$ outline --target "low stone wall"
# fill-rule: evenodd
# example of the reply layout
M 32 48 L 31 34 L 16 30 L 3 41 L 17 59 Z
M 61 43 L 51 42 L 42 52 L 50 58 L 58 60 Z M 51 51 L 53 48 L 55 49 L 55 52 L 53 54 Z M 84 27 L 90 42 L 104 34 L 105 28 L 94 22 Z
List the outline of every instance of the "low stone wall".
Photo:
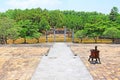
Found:
M 117 44 L 120 44 L 120 39 L 115 39 L 115 43 Z
M 37 40 L 38 39 L 26 39 L 26 43 L 28 44 L 41 43 L 46 43 L 46 37 L 42 37 Z M 24 43 L 24 38 L 20 38 L 18 39 L 14 40 L 16 41 L 10 40 L 8 40 L 7 43 L 9 44 L 13 44 L 13 43 L 17 44 L 21 44 Z M 107 44 L 112 43 L 112 40 L 110 39 L 97 39 L 97 43 L 109 43 Z M 95 43 L 94 39 L 84 39 L 83 38 L 82 43 Z M 63 37 L 61 38 L 62 37 L 57 38 L 57 36 L 55 41 L 58 42 L 64 42 L 64 38 Z M 74 41 L 74 43 L 81 43 L 81 40 L 77 38 L 75 38 Z M 48 40 L 48 42 L 54 42 L 54 38 L 53 37 L 49 37 Z M 70 38 L 66 37 L 66 42 L 72 42 L 72 38 Z M 119 38 L 119 42 L 116 40 L 115 44 L 116 43 L 120 43 L 120 39 Z M 39 41 L 38 42 L 38 40 L 39 40 Z

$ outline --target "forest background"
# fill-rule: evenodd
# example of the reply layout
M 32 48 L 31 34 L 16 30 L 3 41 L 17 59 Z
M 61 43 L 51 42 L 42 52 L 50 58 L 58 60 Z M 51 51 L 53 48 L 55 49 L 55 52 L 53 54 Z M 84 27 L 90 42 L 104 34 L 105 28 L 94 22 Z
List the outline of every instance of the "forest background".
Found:
M 41 36 L 45 34 L 44 31 L 49 30 L 52 28 L 63 28 L 64 25 L 67 29 L 74 29 L 75 37 L 79 38 L 82 41 L 83 38 L 92 38 L 96 40 L 98 39 L 96 38 L 107 38 L 112 39 L 112 40 L 114 44 L 114 39 L 119 38 L 120 38 L 120 15 L 119 11 L 117 7 L 113 7 L 110 12 L 109 14 L 105 14 L 96 12 L 83 12 L 85 11 L 78 12 L 80 11 L 66 10 L 62 11 L 58 10 L 50 10 L 38 8 L 27 9 L 23 10 L 19 9 L 10 9 L 5 12 L 0 12 L 0 43 L 4 43 L 3 44 L 7 43 L 8 38 L 9 39 L 12 39 L 13 41 L 19 38 L 24 38 L 24 43 L 26 43 L 26 39 L 29 38 L 34 38 L 38 40 L 40 37 Z

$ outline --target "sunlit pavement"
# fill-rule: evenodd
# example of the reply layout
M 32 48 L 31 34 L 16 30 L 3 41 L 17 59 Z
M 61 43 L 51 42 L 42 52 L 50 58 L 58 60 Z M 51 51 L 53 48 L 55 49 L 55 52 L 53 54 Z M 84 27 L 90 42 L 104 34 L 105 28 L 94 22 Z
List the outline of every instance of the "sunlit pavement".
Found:
M 92 76 L 90 74 L 85 66 L 79 57 L 80 56 L 74 56 L 74 55 L 68 46 L 64 43 L 54 43 L 53 47 L 50 50 L 48 54 L 48 56 L 43 56 L 43 57 L 40 63 L 39 63 L 37 68 L 34 74 L 33 75 L 31 80 L 93 80 Z

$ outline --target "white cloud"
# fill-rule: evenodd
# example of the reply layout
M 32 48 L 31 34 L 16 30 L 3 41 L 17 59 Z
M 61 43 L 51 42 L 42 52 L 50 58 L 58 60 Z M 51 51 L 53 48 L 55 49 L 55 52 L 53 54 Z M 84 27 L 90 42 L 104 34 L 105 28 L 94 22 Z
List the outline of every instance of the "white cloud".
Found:
M 5 10 L 2 8 L 0 8 L 0 12 L 4 12 Z
M 6 4 L 10 7 L 9 8 L 13 9 L 18 8 L 22 9 L 31 8 L 36 8 L 37 7 L 51 9 L 55 9 L 60 6 L 61 6 L 62 2 L 59 0 L 9 0 L 9 2 L 8 0 Z

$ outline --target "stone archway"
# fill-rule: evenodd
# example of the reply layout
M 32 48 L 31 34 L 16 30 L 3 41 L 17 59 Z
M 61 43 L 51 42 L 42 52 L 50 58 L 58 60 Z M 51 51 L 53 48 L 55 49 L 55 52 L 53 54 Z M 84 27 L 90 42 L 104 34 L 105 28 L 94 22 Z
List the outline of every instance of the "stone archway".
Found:
M 46 42 L 74 42 L 74 31 L 70 29 L 68 29 L 65 27 L 63 28 L 52 28 L 48 31 L 46 31 Z

